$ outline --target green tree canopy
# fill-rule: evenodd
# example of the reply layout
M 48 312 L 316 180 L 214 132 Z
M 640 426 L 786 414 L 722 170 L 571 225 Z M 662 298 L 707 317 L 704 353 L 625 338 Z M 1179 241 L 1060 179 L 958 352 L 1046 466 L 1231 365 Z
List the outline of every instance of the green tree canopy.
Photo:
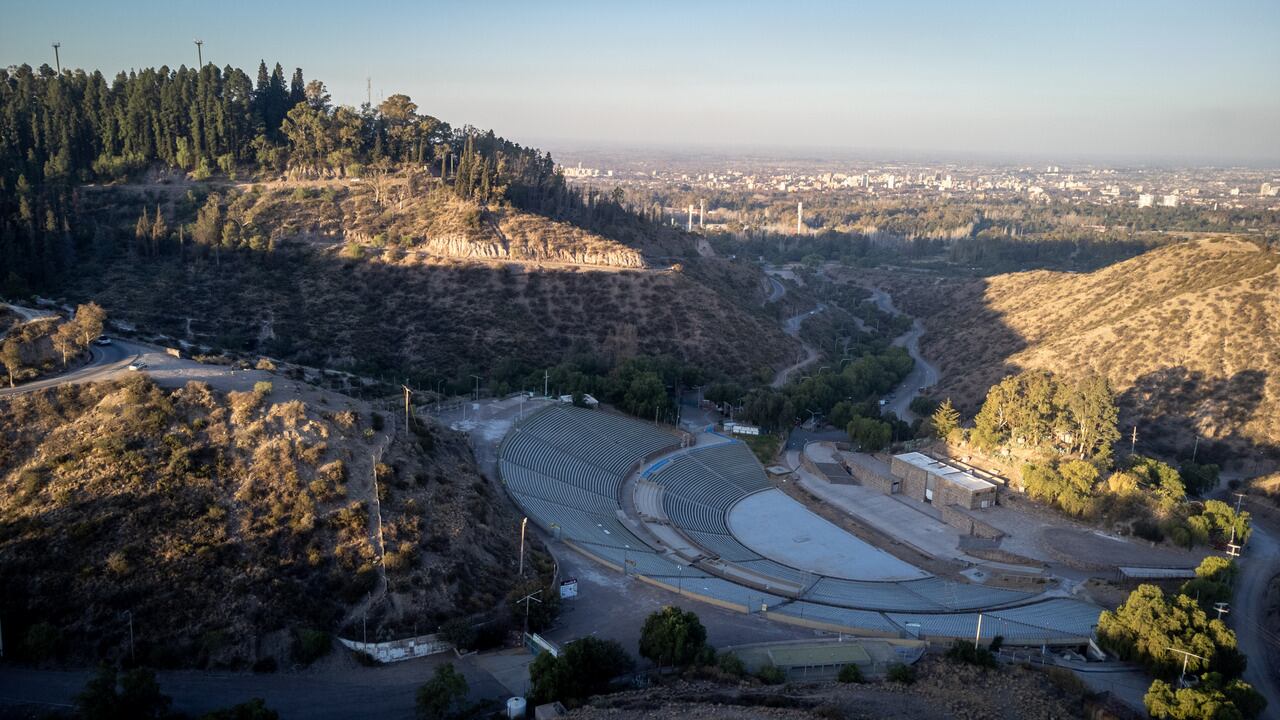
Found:
M 691 611 L 685 611 L 673 606 L 666 606 L 661 610 L 648 615 L 642 628 L 640 640 L 640 655 L 660 666 L 674 666 L 683 667 L 692 664 L 706 643 L 706 631 L 696 614 Z

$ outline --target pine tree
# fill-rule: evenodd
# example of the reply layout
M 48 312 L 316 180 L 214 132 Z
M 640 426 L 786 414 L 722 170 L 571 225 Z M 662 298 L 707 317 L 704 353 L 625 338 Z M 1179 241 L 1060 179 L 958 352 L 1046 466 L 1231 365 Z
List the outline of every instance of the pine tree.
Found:
M 951 399 L 948 396 L 931 416 L 932 423 L 937 437 L 945 440 L 951 432 L 958 428 L 960 417 L 958 412 L 953 406 Z

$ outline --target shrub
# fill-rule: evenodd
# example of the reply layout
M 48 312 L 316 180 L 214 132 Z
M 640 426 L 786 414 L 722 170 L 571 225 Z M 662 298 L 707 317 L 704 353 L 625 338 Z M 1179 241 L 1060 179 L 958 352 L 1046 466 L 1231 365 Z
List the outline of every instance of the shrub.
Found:
M 759 680 L 768 685 L 776 685 L 784 683 L 786 680 L 785 672 L 781 669 L 774 665 L 767 665 L 759 669 L 755 675 Z
M 905 684 L 912 684 L 916 681 L 917 675 L 916 670 L 912 666 L 900 663 L 896 663 L 889 666 L 887 670 L 886 677 L 889 681 Z
M 269 381 L 259 381 L 254 384 L 253 392 L 260 398 L 262 398 L 270 394 L 273 390 L 273 383 Z
M 996 667 L 998 663 L 993 653 L 987 649 L 977 646 L 968 640 L 956 639 L 946 653 L 947 658 L 956 661 L 983 667 Z
M 717 654 L 716 663 L 716 667 L 722 672 L 735 677 L 743 677 L 747 674 L 745 666 L 740 658 L 731 652 L 725 652 Z
M 837 677 L 838 681 L 842 683 L 861 683 L 865 681 L 864 675 L 859 667 L 855 664 L 849 664 L 841 668 Z
M 418 689 L 416 702 L 418 717 L 428 720 L 444 720 L 451 717 L 465 699 L 468 691 L 468 684 L 464 676 L 455 669 L 452 663 L 447 663 L 436 668 L 432 678 Z
M 295 660 L 303 665 L 309 665 L 329 653 L 332 647 L 331 638 L 329 634 L 323 631 L 303 628 L 295 631 L 291 652 Z

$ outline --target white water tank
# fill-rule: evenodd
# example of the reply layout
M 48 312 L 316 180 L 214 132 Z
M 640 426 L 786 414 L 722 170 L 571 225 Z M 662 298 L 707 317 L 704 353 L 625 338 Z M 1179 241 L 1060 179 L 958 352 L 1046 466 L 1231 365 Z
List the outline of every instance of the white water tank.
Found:
M 511 720 L 518 720 L 524 718 L 526 714 L 527 703 L 524 697 L 515 696 L 508 699 L 507 704 L 507 717 Z

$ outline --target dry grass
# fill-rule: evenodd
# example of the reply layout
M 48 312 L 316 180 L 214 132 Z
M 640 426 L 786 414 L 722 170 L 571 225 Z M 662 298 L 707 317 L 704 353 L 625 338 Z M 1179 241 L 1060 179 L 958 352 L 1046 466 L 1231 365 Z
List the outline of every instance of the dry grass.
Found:
M 120 383 L 72 386 L 0 400 L 0 605 L 6 610 L 5 631 L 17 657 L 37 661 L 119 658 L 127 643 L 120 613 L 133 612 L 140 661 L 157 665 L 246 666 L 259 658 L 258 640 L 278 631 L 303 627 L 334 631 L 345 613 L 375 587 L 378 563 L 371 535 L 371 452 L 384 438 L 365 434 L 370 419 L 347 412 L 329 412 L 295 401 L 275 404 L 253 393 L 219 394 L 201 383 L 166 392 L 135 375 Z M 462 441 L 446 431 L 424 427 L 416 438 L 392 442 L 379 469 L 388 579 L 397 603 L 377 604 L 368 615 L 370 638 L 403 631 L 407 608 L 424 632 L 454 614 L 486 611 L 502 603 L 515 555 L 516 517 L 479 476 Z M 33 626 L 52 628 L 58 640 L 49 647 L 32 648 L 22 640 Z
M 988 387 L 1013 370 L 1039 368 L 1070 377 L 1096 371 L 1107 376 L 1121 395 L 1123 429 L 1138 423 L 1141 440 L 1153 451 L 1188 453 L 1195 434 L 1202 438 L 1200 451 L 1225 459 L 1254 445 L 1280 446 L 1280 255 L 1239 239 L 1213 238 L 1167 246 L 1092 273 L 1074 274 L 1040 271 L 997 276 L 984 281 L 929 283 L 903 279 L 897 289 L 908 311 L 927 315 L 923 352 L 940 365 L 944 377 L 937 394 L 951 397 L 972 413 Z

